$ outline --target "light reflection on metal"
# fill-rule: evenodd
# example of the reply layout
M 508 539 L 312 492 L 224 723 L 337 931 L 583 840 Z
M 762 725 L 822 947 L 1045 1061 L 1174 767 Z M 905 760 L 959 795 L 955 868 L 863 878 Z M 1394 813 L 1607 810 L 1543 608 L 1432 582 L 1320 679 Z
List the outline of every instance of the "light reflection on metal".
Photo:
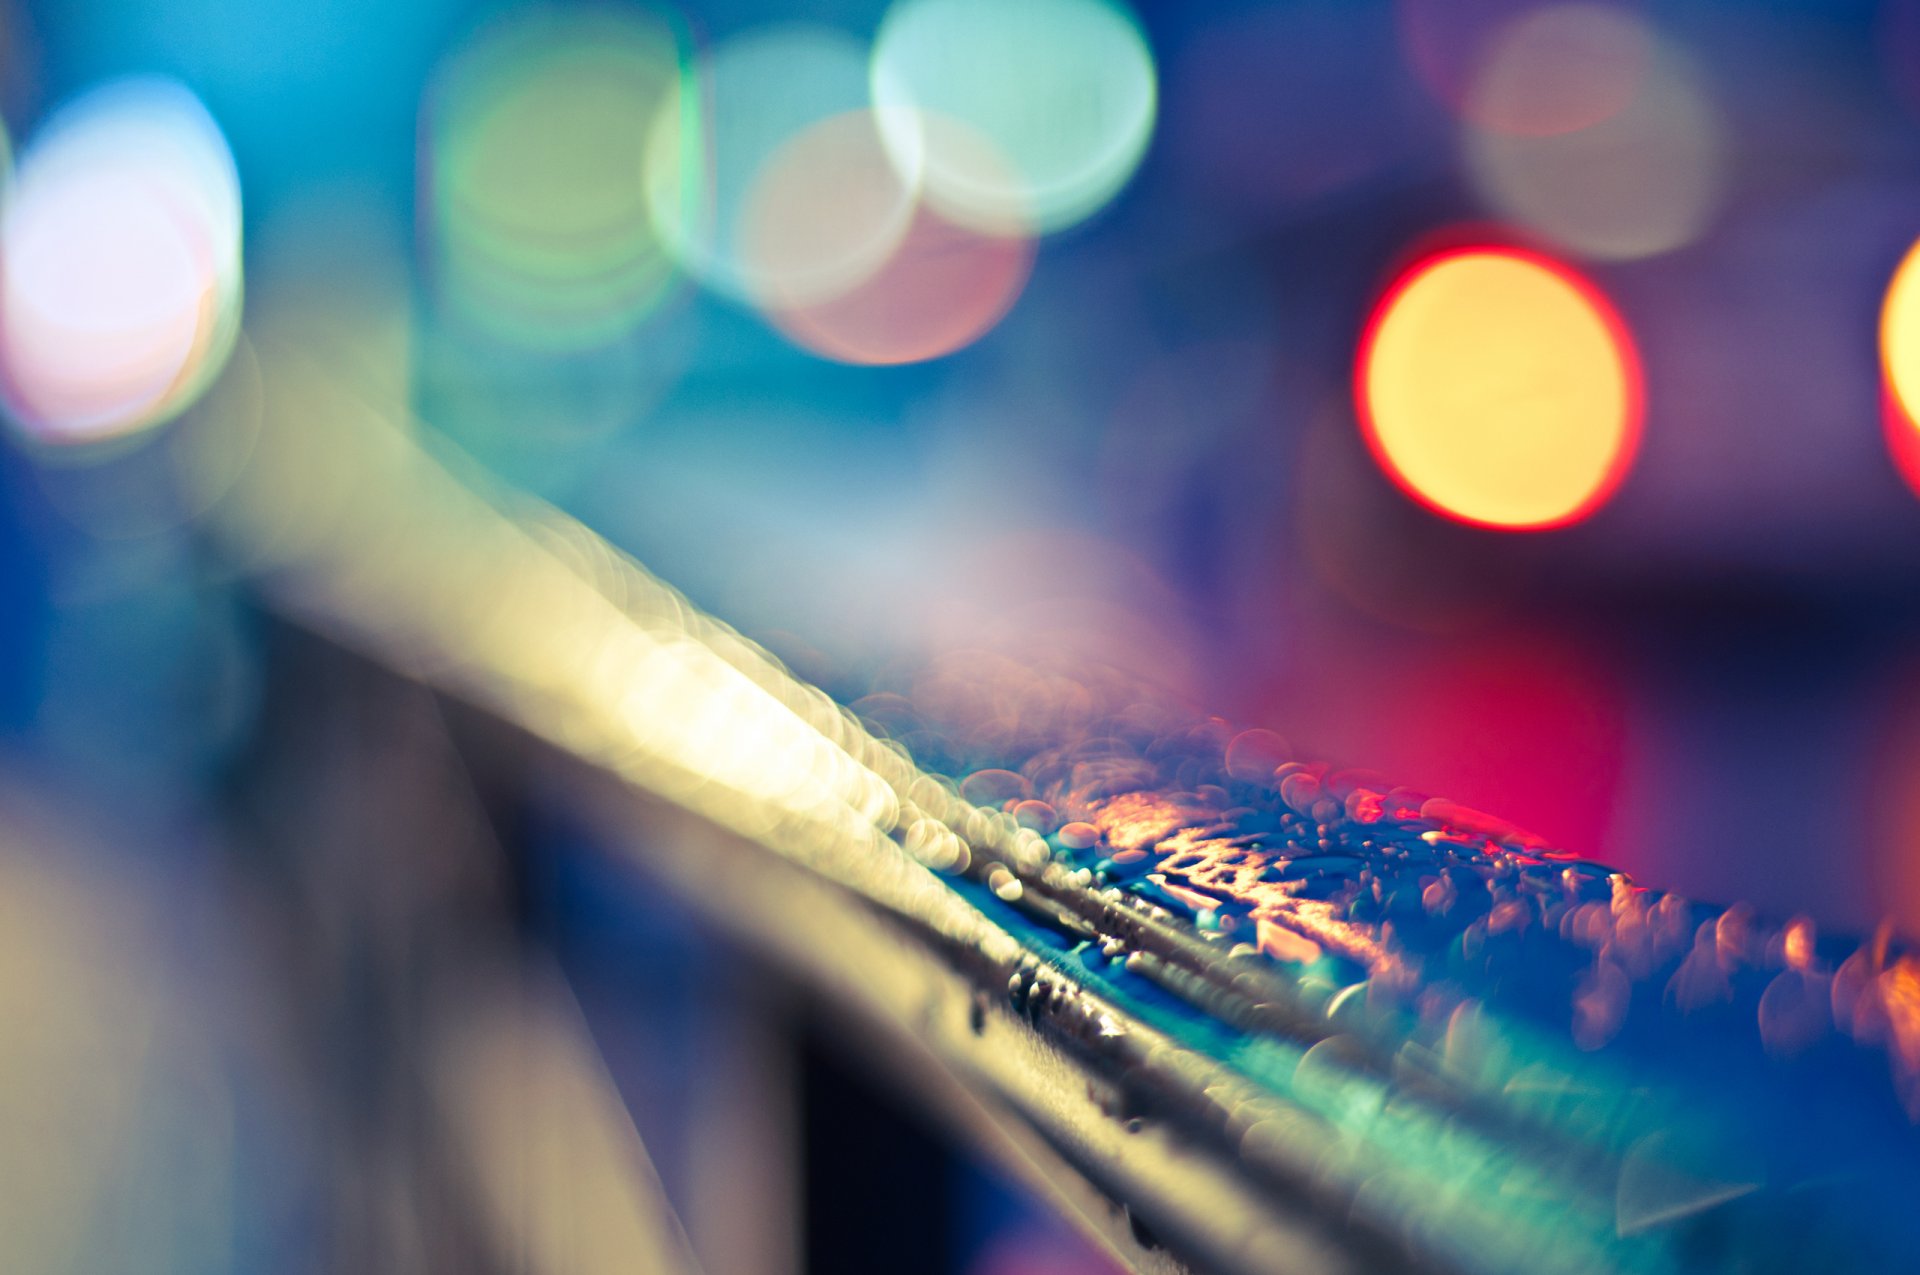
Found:
M 1851 1220 L 1822 1219 L 1835 1173 L 1859 1173 L 1849 1125 L 1813 1150 L 1839 1163 L 1775 1163 L 1753 1155 L 1725 1120 L 1729 1094 L 1788 1090 L 1760 1053 L 1856 1047 L 1894 1083 L 1841 1116 L 1920 1099 L 1920 963 L 1883 939 L 1847 956 L 1800 923 L 1783 927 L 1657 894 L 1476 812 L 1348 773 L 1282 760 L 1277 735 L 1233 740 L 1213 723 L 1176 730 L 1145 712 L 960 782 L 932 772 L 569 518 L 490 488 L 414 424 L 359 399 L 309 353 L 256 336 L 267 416 L 246 475 L 217 512 L 216 531 L 295 614 L 405 670 L 484 705 L 567 754 L 745 840 L 665 836 L 643 853 L 680 892 L 889 1024 L 974 1103 L 1025 1132 L 1024 1151 L 1100 1190 L 1206 1269 L 1446 1269 L 1525 1272 L 1658 1271 L 1809 1245 L 1871 1263 L 1906 1240 L 1903 1216 L 1878 1206 L 1899 1179 L 1850 1185 Z M 294 461 L 320 431 L 342 477 L 319 484 Z M 1681 1046 L 1761 1070 L 1700 1076 Z M 1654 1052 L 1658 1075 L 1635 1072 L 1615 1046 L 1636 1039 Z M 1692 1025 L 1691 1013 L 1733 1014 L 1741 1029 Z M 1168 1269 L 1140 1240 L 1126 1254 Z

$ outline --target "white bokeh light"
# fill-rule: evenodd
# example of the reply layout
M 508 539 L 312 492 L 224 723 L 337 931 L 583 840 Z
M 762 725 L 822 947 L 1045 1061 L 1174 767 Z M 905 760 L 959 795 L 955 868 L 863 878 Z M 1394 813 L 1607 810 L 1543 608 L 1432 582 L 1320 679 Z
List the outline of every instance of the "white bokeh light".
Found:
M 48 122 L 23 155 L 0 230 L 0 358 L 8 410 L 21 429 L 45 444 L 83 443 L 121 436 L 166 420 L 188 405 L 223 363 L 237 333 L 240 295 L 240 201 L 237 174 L 219 129 L 191 92 L 168 80 L 140 78 L 111 83 L 71 103 Z

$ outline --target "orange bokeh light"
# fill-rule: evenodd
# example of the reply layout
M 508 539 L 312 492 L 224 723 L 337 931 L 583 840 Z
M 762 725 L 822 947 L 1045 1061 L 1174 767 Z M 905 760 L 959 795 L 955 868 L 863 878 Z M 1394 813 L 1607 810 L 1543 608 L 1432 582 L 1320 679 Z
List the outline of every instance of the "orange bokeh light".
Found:
M 956 221 L 922 196 L 917 175 L 902 175 L 883 146 L 883 123 L 869 111 L 831 117 L 795 137 L 760 173 L 743 215 L 738 254 L 758 307 L 773 327 L 803 349 L 842 362 L 871 365 L 911 363 L 945 356 L 979 339 L 1005 316 L 1027 283 L 1034 255 L 1031 228 L 1011 217 L 993 226 Z M 922 120 L 938 129 L 950 156 L 967 154 L 982 173 L 997 174 L 1005 163 L 980 139 L 947 120 Z
M 1032 266 L 1033 246 L 1026 236 L 994 236 L 960 226 L 923 205 L 916 210 L 902 243 L 873 276 L 841 296 L 818 303 L 767 309 L 767 318 L 790 340 L 814 353 L 852 364 L 881 365 L 912 363 L 944 356 L 979 339 L 1008 312 L 1024 287 Z
M 1883 418 L 1888 449 L 1904 481 L 1920 493 L 1920 243 L 1916 243 L 1901 261 L 1889 282 L 1880 317 L 1879 340 L 1884 381 Z
M 1507 530 L 1554 528 L 1580 521 L 1602 505 L 1621 481 L 1637 448 L 1642 410 L 1641 376 L 1630 334 L 1603 294 L 1570 267 L 1533 252 L 1505 247 L 1452 249 L 1427 258 L 1400 277 L 1375 309 L 1362 341 L 1356 372 L 1356 399 L 1365 439 L 1384 470 L 1411 496 L 1436 511 L 1463 522 Z

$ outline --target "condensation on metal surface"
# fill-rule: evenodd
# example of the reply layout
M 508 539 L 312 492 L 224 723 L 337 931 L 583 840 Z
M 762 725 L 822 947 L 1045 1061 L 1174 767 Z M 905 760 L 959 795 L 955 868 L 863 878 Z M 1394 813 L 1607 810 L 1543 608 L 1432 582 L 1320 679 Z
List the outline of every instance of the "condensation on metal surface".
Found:
M 1018 1022 L 1119 1095 L 1103 1119 L 1150 1134 L 1116 1156 L 1147 1182 L 1163 1133 L 1245 1188 L 1231 1207 L 1182 1197 L 1171 1220 L 1199 1252 L 1244 1253 L 1262 1191 L 1349 1230 L 1357 1251 L 1433 1269 L 1540 1272 L 1882 1267 L 1915 1245 L 1913 1119 L 1920 1096 L 1920 960 L 1880 936 L 1862 946 L 1822 940 L 1805 920 L 1780 924 L 1650 891 L 1484 814 L 1354 773 L 1291 760 L 1283 742 L 1122 697 L 1100 710 L 1103 687 L 1079 686 L 1074 715 L 1036 713 L 1022 730 L 940 721 L 892 691 L 844 709 L 566 517 L 454 475 L 417 428 L 344 393 L 305 354 L 263 337 L 258 352 L 268 400 L 326 420 L 337 480 L 300 464 L 300 420 L 267 419 L 244 473 L 216 510 L 216 533 L 286 607 L 400 667 L 474 700 L 602 771 L 687 808 L 903 923 L 982 995 L 983 1013 Z

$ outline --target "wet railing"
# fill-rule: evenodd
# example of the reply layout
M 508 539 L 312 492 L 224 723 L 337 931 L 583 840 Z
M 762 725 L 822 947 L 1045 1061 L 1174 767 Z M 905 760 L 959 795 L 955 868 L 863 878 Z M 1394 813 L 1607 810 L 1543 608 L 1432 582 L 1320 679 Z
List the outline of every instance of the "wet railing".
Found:
M 717 926 L 772 956 L 865 1023 L 878 1054 L 986 1146 L 1046 1184 L 1064 1208 L 1140 1269 L 1554 1272 L 1898 1268 L 1920 1245 L 1920 1222 L 1904 1204 L 1920 1181 L 1920 960 L 1882 935 L 1863 943 L 1659 893 L 1471 809 L 1289 757 L 1276 736 L 1230 730 L 1124 694 L 1059 722 L 1060 730 L 982 739 L 896 695 L 840 706 L 570 519 L 464 473 L 422 430 L 342 391 L 323 366 L 261 341 L 263 399 L 324 423 L 338 461 L 322 472 L 302 462 L 305 433 L 268 413 L 246 469 L 217 502 L 213 532 L 286 613 L 404 673 L 479 706 L 537 741 L 529 755 L 644 869 Z

